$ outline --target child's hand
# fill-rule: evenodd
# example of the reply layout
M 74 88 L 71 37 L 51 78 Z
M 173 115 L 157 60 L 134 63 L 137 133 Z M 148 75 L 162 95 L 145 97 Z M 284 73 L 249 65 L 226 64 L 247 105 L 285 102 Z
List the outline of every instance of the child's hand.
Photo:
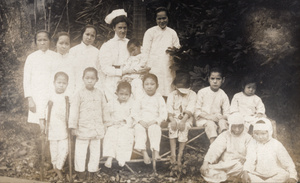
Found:
M 209 169 L 208 162 L 206 161 L 204 161 L 202 167 L 201 165 L 200 171 L 203 176 L 206 176 L 208 173 Z
M 144 68 L 140 68 L 137 72 L 139 74 L 145 73 L 150 71 L 152 69 L 149 67 L 142 67 Z
M 251 180 L 247 172 L 248 171 L 244 171 L 242 177 L 242 183 L 246 183 L 251 182 Z
M 28 97 L 28 102 L 29 110 L 34 113 L 36 112 L 36 105 L 32 97 Z
M 178 130 L 182 132 L 183 131 L 184 131 L 186 126 L 185 122 L 181 121 L 178 126 Z
M 256 114 L 256 118 L 260 118 L 265 117 L 265 115 L 261 113 L 257 113 L 259 114 Z
M 178 130 L 177 129 L 177 122 L 176 121 L 172 121 L 170 125 L 171 129 L 174 131 Z
M 217 122 L 219 121 L 219 117 L 218 119 L 217 115 L 209 115 L 205 118 L 212 121 Z
M 41 133 L 44 133 L 45 131 L 45 119 L 40 119 L 39 122 Z
M 224 116 L 220 114 L 216 114 L 215 116 L 219 119 L 217 120 L 225 119 L 225 117 Z
M 148 128 L 148 124 L 144 121 L 140 120 L 142 121 L 139 121 L 139 125 L 140 124 L 145 128 L 147 129 Z
M 297 183 L 297 180 L 293 179 L 294 178 L 290 178 L 285 182 L 288 183 Z

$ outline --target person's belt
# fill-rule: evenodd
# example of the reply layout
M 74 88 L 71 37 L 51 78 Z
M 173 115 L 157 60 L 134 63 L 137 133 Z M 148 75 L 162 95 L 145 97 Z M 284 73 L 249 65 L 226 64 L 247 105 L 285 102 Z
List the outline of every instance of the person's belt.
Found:
M 122 67 L 119 65 L 112 65 L 114 68 L 119 69 Z

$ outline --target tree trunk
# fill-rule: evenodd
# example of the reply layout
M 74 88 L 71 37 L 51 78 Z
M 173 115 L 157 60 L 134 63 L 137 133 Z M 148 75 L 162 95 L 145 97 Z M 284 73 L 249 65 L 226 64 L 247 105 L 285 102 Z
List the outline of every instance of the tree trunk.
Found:
M 143 37 L 144 33 L 146 30 L 146 9 L 145 2 L 141 0 L 134 0 L 133 9 L 133 36 L 141 42 L 142 42 Z

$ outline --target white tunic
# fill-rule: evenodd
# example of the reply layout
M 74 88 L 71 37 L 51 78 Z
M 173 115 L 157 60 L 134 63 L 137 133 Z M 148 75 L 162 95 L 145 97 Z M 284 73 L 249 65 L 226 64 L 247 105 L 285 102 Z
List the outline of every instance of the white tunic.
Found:
M 117 82 L 121 79 L 122 73 L 122 69 L 121 67 L 125 62 L 129 56 L 129 53 L 127 49 L 127 44 L 129 40 L 126 38 L 121 39 L 116 35 L 111 39 L 102 45 L 100 49 L 99 55 L 99 59 L 101 67 L 102 72 L 104 73 L 104 77 L 105 93 L 107 100 L 110 100 L 115 97 L 114 93 L 116 92 L 117 84 Z
M 45 52 L 38 50 L 29 55 L 26 60 L 24 70 L 24 75 L 23 82 L 24 92 L 25 98 L 32 97 L 36 105 L 36 113 L 29 112 L 28 118 L 28 122 L 33 123 L 39 124 L 39 118 L 43 115 L 43 111 L 44 113 L 48 101 L 47 100 L 49 97 L 49 90 L 53 82 L 51 78 L 52 66 L 53 62 L 57 56 L 55 52 L 48 50 Z
M 175 76 L 175 72 L 169 68 L 173 63 L 173 62 L 169 54 L 165 53 L 168 47 L 174 47 L 179 48 L 180 46 L 179 39 L 176 32 L 172 29 L 168 27 L 162 29 L 158 26 L 154 26 L 146 31 L 143 40 L 143 46 L 142 53 L 144 57 L 147 62 L 147 65 L 151 68 L 150 73 L 154 74 L 158 77 L 159 85 L 158 92 L 162 94 L 163 96 L 167 96 L 172 90 L 172 82 Z
M 64 72 L 68 75 L 69 79 L 67 88 L 65 92 L 66 95 L 71 97 L 73 95 L 75 88 L 75 75 L 74 66 L 75 68 L 74 60 L 72 59 L 70 54 L 68 53 L 64 55 L 57 53 L 57 60 L 54 61 L 53 72 L 52 77 L 52 81 L 54 81 L 54 77 L 57 72 Z
M 67 131 L 66 112 L 66 103 L 65 94 L 59 94 L 53 93 L 50 98 L 50 102 L 51 100 L 53 103 L 53 105 L 51 111 L 50 121 L 48 125 L 49 125 L 49 130 L 48 139 L 51 140 L 62 140 L 67 138 L 68 136 Z
M 103 145 L 103 156 L 107 156 L 115 158 L 120 162 L 129 161 L 131 156 L 132 152 L 134 137 L 134 132 L 132 126 L 132 122 L 133 120 L 131 116 L 132 102 L 131 98 L 127 102 L 121 103 L 116 99 L 108 102 L 107 108 L 106 110 L 108 114 L 106 119 L 104 119 L 106 123 L 112 123 L 112 125 L 108 127 L 104 138 Z M 125 122 L 121 124 L 113 124 L 114 122 L 118 122 L 123 121 Z
M 98 59 L 98 54 L 99 50 L 95 47 L 91 45 L 85 45 L 82 41 L 82 43 L 75 46 L 71 48 L 69 53 L 72 59 L 73 64 L 74 68 L 75 82 L 75 92 L 81 89 L 84 85 L 82 78 L 83 76 L 83 71 L 88 67 L 93 67 L 97 69 L 99 78 L 99 81 L 97 82 L 95 87 L 101 89 L 101 79 L 101 73 L 99 73 L 100 67 Z
M 238 112 L 244 116 L 245 121 L 251 124 L 253 124 L 256 120 L 255 115 L 259 113 L 265 114 L 265 107 L 261 99 L 261 98 L 256 95 L 248 96 L 243 93 L 244 92 L 240 92 L 236 94 L 235 94 L 232 100 L 230 108 L 230 113 L 233 113 Z
M 244 165 L 244 171 L 247 171 L 252 174 L 271 178 L 277 174 L 277 175 L 288 173 L 290 178 L 298 180 L 294 162 L 285 148 L 282 143 L 275 139 L 271 138 L 268 142 L 264 144 L 260 143 L 255 140 L 252 141 L 247 149 L 246 161 Z M 285 182 L 285 180 L 282 180 L 278 182 Z

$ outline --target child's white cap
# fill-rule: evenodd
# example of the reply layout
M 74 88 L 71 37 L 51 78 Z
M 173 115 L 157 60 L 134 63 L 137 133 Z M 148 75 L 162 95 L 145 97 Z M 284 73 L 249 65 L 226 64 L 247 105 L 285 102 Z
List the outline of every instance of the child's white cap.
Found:
M 127 14 L 124 9 L 118 9 L 114 10 L 109 14 L 106 16 L 105 21 L 107 24 L 111 24 L 113 19 L 119 16 L 122 16 L 123 15 L 127 17 Z
M 273 131 L 273 129 L 272 124 L 270 120 L 266 118 L 259 118 L 255 123 L 253 127 L 253 131 L 256 130 L 264 130 L 268 131 L 269 135 L 269 137 L 272 137 Z M 258 122 L 261 121 L 265 123 L 256 123 Z
M 231 114 L 228 118 L 228 122 L 230 125 L 237 124 L 244 124 L 244 120 L 243 116 L 239 113 L 235 113 Z

